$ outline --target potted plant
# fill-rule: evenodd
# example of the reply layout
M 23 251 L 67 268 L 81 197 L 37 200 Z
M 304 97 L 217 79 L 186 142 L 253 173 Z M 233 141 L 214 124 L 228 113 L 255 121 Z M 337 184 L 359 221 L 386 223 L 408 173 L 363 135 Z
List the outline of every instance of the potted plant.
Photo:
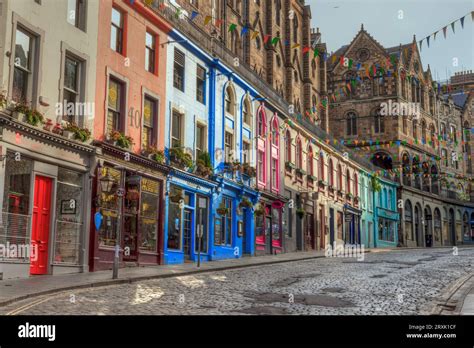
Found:
M 196 174 L 206 178 L 213 174 L 213 170 L 209 153 L 205 152 L 202 152 L 198 157 L 196 164 Z
M 76 124 L 73 122 L 67 124 L 63 131 L 63 136 L 65 136 L 69 139 L 73 139 L 78 140 L 82 142 L 85 142 L 89 140 L 91 136 L 91 132 L 86 128 L 81 128 Z
M 187 169 L 185 168 L 193 169 L 194 165 L 193 162 L 192 157 L 189 153 L 185 153 L 182 148 L 178 147 L 175 147 L 170 149 L 170 160 L 172 164 L 181 169 Z
M 216 210 L 217 213 L 222 216 L 227 215 L 229 212 L 229 208 L 225 207 L 222 203 Z
M 234 163 L 232 162 L 224 162 L 224 172 L 234 172 Z
M 346 193 L 346 198 L 348 199 L 352 199 L 353 198 L 353 194 L 351 193 Z
M 152 159 L 161 164 L 163 164 L 165 160 L 164 150 L 158 150 L 157 152 L 152 155 Z
M 373 192 L 380 192 L 382 188 L 379 180 L 377 175 L 373 175 L 370 180 L 370 184 Z
M 35 110 L 28 110 L 28 111 L 26 114 L 26 123 L 27 123 L 35 127 L 44 123 L 44 117 L 39 111 Z
M 257 204 L 257 205 L 254 210 L 254 215 L 257 216 L 263 216 L 265 212 L 262 204 L 261 203 Z
M 302 208 L 298 208 L 296 211 L 297 216 L 301 219 L 305 216 L 305 210 Z
M 323 187 L 327 186 L 327 182 L 323 180 L 319 180 L 318 183 L 319 186 Z
M 297 168 L 296 171 L 297 174 L 305 175 L 306 173 L 306 171 L 301 168 Z
M 240 201 L 239 207 L 244 208 L 251 208 L 253 205 L 251 201 L 246 197 L 244 197 L 243 199 L 242 197 L 241 203 Z
M 46 121 L 45 125 L 44 125 L 43 129 L 47 131 L 52 131 L 52 128 L 54 124 L 52 120 L 48 118 Z
M 307 177 L 309 180 L 313 181 L 313 182 L 317 180 L 317 178 L 313 175 L 308 174 Z
M 16 119 L 21 122 L 25 122 L 27 112 L 29 112 L 29 108 L 26 103 L 20 102 L 15 105 L 13 110 L 12 117 Z
M 62 123 L 56 123 L 53 128 L 52 131 L 54 133 L 59 135 L 62 134 L 63 130 L 63 128 L 61 124 Z
M 295 167 L 295 165 L 291 162 L 287 161 L 289 162 L 285 162 L 285 169 L 288 171 L 292 171 Z
M 242 165 L 241 164 L 239 161 L 234 161 L 232 165 L 233 165 L 233 171 L 236 172 L 241 170 L 242 169 Z
M 122 148 L 126 149 L 130 149 L 134 144 L 133 138 L 115 130 L 113 130 L 110 134 L 110 138 L 114 141 L 114 145 L 116 145 Z
M 257 177 L 256 176 L 256 168 L 252 167 L 249 163 L 244 163 L 242 166 L 243 174 L 251 178 Z

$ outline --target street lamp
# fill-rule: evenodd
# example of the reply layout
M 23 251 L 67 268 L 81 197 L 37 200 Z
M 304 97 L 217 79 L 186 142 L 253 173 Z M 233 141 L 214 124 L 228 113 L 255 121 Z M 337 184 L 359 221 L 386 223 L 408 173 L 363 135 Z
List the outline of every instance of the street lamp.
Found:
M 113 187 L 116 182 L 114 177 L 110 174 L 108 170 L 107 169 L 107 174 L 99 180 L 101 189 L 101 192 L 108 194 L 110 194 L 112 191 Z

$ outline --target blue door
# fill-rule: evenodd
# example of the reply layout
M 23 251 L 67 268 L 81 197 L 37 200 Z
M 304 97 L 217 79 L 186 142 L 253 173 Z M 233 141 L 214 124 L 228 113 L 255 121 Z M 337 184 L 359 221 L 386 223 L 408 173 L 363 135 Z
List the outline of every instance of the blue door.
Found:
M 330 245 L 332 246 L 334 242 L 334 209 L 331 208 L 330 211 L 329 225 L 330 229 Z

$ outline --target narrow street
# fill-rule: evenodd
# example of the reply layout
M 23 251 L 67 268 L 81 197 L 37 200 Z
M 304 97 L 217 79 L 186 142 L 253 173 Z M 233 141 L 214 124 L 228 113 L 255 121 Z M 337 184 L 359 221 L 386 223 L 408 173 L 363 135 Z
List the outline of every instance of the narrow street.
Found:
M 323 258 L 240 269 L 145 281 L 129 284 L 64 292 L 14 303 L 0 309 L 0 314 L 21 315 L 53 315 L 57 314 L 76 315 L 214 315 L 229 314 L 233 315 L 252 314 L 334 315 L 398 315 L 418 314 L 458 279 L 474 272 L 474 248 L 458 249 L 457 257 L 451 249 L 406 250 L 368 253 L 362 262 L 352 258 Z

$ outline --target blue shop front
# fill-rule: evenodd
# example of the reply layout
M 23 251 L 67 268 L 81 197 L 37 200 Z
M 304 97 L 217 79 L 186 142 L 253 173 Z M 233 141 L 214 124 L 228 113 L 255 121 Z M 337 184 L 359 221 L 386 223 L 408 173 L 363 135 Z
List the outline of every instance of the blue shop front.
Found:
M 399 214 L 398 212 L 380 207 L 376 207 L 374 220 L 375 218 L 375 247 L 396 247 L 398 243 L 398 230 Z
M 178 264 L 188 262 L 206 261 L 222 259 L 239 258 L 246 254 L 251 255 L 255 254 L 254 235 L 253 205 L 258 200 L 257 192 L 243 185 L 230 182 L 218 177 L 213 180 L 208 180 L 175 168 L 170 173 L 167 182 L 166 203 L 164 237 L 164 264 Z

